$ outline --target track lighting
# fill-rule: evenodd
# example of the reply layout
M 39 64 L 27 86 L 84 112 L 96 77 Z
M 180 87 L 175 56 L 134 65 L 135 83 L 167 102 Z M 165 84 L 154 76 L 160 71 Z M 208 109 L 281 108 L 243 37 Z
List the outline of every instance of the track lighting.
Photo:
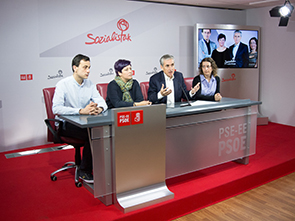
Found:
M 286 0 L 283 6 L 277 6 L 273 8 L 269 11 L 271 17 L 281 17 L 279 24 L 279 26 L 287 26 L 289 18 L 291 15 L 294 9 L 293 4 L 292 6 L 289 0 Z

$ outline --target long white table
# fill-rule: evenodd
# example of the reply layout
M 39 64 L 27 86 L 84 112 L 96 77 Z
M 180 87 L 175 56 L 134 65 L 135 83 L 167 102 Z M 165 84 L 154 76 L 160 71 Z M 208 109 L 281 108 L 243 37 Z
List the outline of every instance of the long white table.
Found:
M 221 102 L 213 102 L 197 103 L 193 106 L 180 107 L 180 103 L 176 103 L 175 106 L 166 108 L 166 124 L 165 147 L 166 145 L 165 157 L 160 159 L 165 162 L 165 175 L 164 179 L 167 179 L 189 173 L 223 163 L 231 161 L 235 161 L 246 164 L 249 163 L 249 156 L 255 153 L 256 145 L 257 107 L 261 102 L 244 99 L 240 99 L 222 98 Z M 106 205 L 110 205 L 116 202 L 116 170 L 116 162 L 114 154 L 118 145 L 114 145 L 117 136 L 114 132 L 115 113 L 126 110 L 123 108 L 110 110 L 98 116 L 68 115 L 61 116 L 61 118 L 82 128 L 88 128 L 89 131 L 93 158 L 94 185 L 84 185 L 94 196 L 102 201 Z M 169 199 L 173 197 L 164 184 L 154 188 L 164 188 L 164 198 Z M 128 212 L 141 207 L 139 206 L 134 206 L 129 210 L 125 208 L 124 212 Z M 134 111 L 150 107 L 135 107 Z M 129 181 L 131 183 L 136 182 L 139 177 Z M 137 136 L 133 137 L 130 133 L 130 138 L 136 141 Z M 149 164 L 153 164 L 152 157 Z M 147 139 L 150 133 L 146 133 Z M 150 118 L 155 115 L 149 115 Z

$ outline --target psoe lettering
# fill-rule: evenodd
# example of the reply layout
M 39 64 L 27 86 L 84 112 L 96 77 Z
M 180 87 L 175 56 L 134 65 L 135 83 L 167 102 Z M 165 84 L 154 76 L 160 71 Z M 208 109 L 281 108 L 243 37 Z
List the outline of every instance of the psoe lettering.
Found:
M 240 136 L 242 137 L 237 137 L 233 139 L 229 139 L 225 141 L 220 141 L 219 144 L 218 152 L 218 156 L 227 155 L 232 154 L 230 153 L 235 153 L 239 151 L 244 151 L 246 148 L 246 136 Z

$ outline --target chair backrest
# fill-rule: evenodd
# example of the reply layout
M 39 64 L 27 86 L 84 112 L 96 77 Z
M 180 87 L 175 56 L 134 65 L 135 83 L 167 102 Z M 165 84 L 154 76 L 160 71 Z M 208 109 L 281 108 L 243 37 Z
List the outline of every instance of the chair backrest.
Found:
M 190 78 L 184 78 L 184 81 L 188 91 L 190 91 L 192 87 L 192 83 L 194 78 L 192 77 Z
M 102 97 L 105 99 L 106 99 L 107 95 L 107 89 L 108 83 L 101 83 L 96 85 L 97 89 Z
M 63 143 L 67 143 L 72 145 L 76 148 L 83 146 L 83 145 L 85 142 L 85 141 L 70 137 L 61 136 L 57 133 L 57 129 L 55 125 L 54 121 L 49 121 L 50 125 L 51 125 L 52 129 L 56 131 L 56 136 L 57 134 L 58 138 L 54 139 L 54 135 L 53 135 L 48 126 L 47 137 L 48 142 Z M 52 107 L 53 102 L 52 102 L 55 91 L 55 87 L 50 87 L 52 88 L 45 88 L 43 89 L 43 93 L 46 110 L 47 115 L 47 119 L 55 119 L 55 115 L 53 114 Z
M 149 82 L 142 82 L 141 81 L 140 86 L 144 100 L 148 100 L 148 96 Z
M 44 88 L 43 91 L 44 100 L 46 109 L 47 117 L 49 119 L 54 119 L 55 117 L 52 110 L 52 100 L 54 95 L 55 89 L 55 87 L 50 87 L 52 88 Z M 48 128 L 47 134 L 47 138 L 48 142 L 54 142 L 53 135 Z M 55 128 L 54 122 L 50 122 L 52 128 Z

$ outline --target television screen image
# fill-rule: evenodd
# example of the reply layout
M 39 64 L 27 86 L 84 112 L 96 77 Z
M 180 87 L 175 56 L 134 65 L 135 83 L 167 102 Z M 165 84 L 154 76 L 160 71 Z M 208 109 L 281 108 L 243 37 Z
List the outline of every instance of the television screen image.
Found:
M 196 55 L 198 63 L 197 68 L 204 57 L 212 57 L 216 63 L 219 68 L 258 68 L 259 47 L 258 49 L 259 30 L 249 30 L 234 28 L 230 25 L 226 26 L 227 25 L 221 25 L 227 28 L 212 28 L 209 24 L 207 28 L 204 24 L 202 28 L 196 25 L 195 35 L 196 47 Z

